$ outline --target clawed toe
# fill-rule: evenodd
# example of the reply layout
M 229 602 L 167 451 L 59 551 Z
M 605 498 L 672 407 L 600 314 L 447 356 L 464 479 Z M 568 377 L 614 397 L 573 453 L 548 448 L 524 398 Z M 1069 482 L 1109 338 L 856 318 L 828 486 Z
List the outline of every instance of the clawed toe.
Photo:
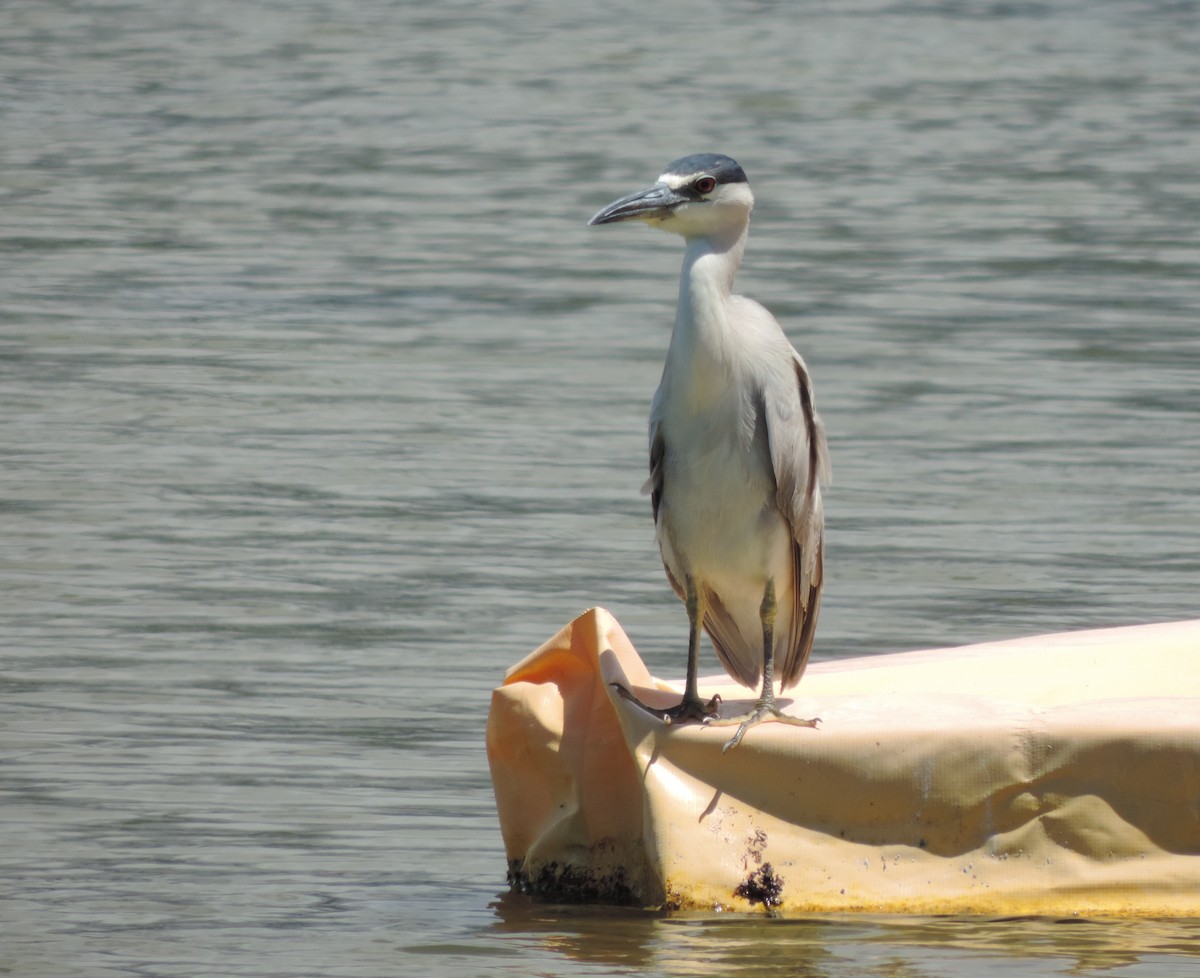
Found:
M 692 722 L 697 722 L 712 726 L 739 726 L 731 739 L 724 744 L 722 749 L 725 753 L 739 744 L 750 728 L 766 720 L 772 720 L 785 724 L 810 728 L 816 728 L 820 722 L 820 718 L 806 719 L 784 714 L 773 702 L 764 703 L 760 701 L 750 712 L 735 717 L 719 718 L 720 695 L 715 695 L 706 703 L 697 697 L 685 696 L 679 704 L 667 709 L 653 708 L 645 704 L 620 682 L 609 683 L 622 697 L 667 726 Z
M 759 703 L 751 712 L 738 716 L 712 721 L 712 725 L 719 726 L 740 725 L 734 735 L 722 748 L 723 753 L 737 746 L 750 728 L 768 719 L 786 724 L 811 728 L 817 728 L 820 718 L 806 719 L 792 716 L 784 713 L 777 707 L 772 704 Z
M 719 717 L 720 695 L 715 695 L 706 703 L 697 697 L 693 698 L 685 697 L 677 706 L 666 709 L 656 709 L 646 705 L 622 684 L 613 681 L 610 685 L 624 698 L 666 725 L 672 725 L 689 722 L 711 723 Z
M 691 700 L 685 699 L 675 707 L 662 712 L 662 721 L 668 725 L 692 721 L 696 721 L 708 724 L 716 721 L 719 717 L 719 707 L 721 700 L 719 695 L 715 694 L 706 704 L 699 699 Z

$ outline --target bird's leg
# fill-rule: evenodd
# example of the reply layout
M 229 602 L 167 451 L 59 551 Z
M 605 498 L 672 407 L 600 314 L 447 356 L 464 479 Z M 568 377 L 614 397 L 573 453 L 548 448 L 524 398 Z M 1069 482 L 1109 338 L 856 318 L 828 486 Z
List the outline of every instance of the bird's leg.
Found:
M 664 722 L 677 722 L 688 719 L 696 719 L 707 723 L 717 716 L 720 699 L 716 694 L 706 705 L 701 699 L 698 692 L 698 666 L 700 638 L 706 609 L 704 599 L 690 574 L 685 577 L 686 603 L 689 620 L 689 645 L 685 689 L 681 703 L 664 717 Z
M 773 579 L 768 579 L 760 609 L 760 616 L 763 632 L 763 676 L 761 692 L 753 710 L 740 716 L 714 721 L 714 725 L 740 725 L 732 738 L 721 749 L 726 752 L 739 744 L 749 728 L 770 717 L 787 724 L 808 727 L 816 727 L 819 721 L 815 719 L 807 720 L 784 714 L 775 703 L 773 687 L 774 629 L 777 612 L 777 604 Z
M 689 619 L 689 639 L 687 669 L 684 694 L 680 704 L 666 710 L 654 709 L 641 702 L 627 689 L 619 683 L 611 684 L 622 696 L 669 725 L 693 720 L 708 723 L 718 716 L 719 695 L 715 695 L 706 703 L 701 700 L 698 691 L 698 664 L 700 636 L 705 612 L 704 600 L 691 576 L 687 574 L 685 578 L 686 594 L 685 601 Z

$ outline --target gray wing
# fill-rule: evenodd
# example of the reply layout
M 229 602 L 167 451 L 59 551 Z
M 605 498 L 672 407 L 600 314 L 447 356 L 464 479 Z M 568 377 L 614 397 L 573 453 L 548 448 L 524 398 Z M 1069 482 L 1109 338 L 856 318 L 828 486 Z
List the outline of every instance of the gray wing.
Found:
M 775 477 L 777 504 L 792 528 L 793 584 L 790 595 L 777 595 L 780 605 L 790 602 L 792 614 L 786 652 L 776 674 L 783 689 L 797 684 L 804 670 L 813 644 L 823 582 L 823 504 L 820 485 L 829 483 L 830 464 L 823 426 L 815 409 L 810 378 L 804 360 L 792 349 L 791 354 L 791 375 L 766 388 L 762 395 L 771 461 Z
M 657 528 L 664 481 L 664 458 L 666 447 L 660 428 L 659 411 L 660 393 L 656 392 L 651 411 L 649 438 L 649 461 L 650 475 L 641 488 L 642 494 L 649 494 L 651 498 L 653 517 Z M 673 589 L 681 600 L 686 599 L 685 590 L 675 577 L 664 559 L 663 564 L 668 580 Z
M 659 421 L 652 415 L 650 425 L 649 464 L 650 473 L 648 478 L 641 488 L 641 493 L 651 495 L 653 517 L 657 525 L 659 511 L 663 488 L 663 458 L 665 454 L 665 442 L 660 431 Z

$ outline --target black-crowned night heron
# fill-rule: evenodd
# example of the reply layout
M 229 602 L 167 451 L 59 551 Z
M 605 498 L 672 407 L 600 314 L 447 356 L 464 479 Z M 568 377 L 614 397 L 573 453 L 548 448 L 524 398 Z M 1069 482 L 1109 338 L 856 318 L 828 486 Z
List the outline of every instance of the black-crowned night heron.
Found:
M 811 650 L 822 590 L 823 530 L 821 484 L 829 479 L 828 453 L 806 365 L 766 308 L 730 291 L 744 251 L 754 201 L 744 171 L 734 160 L 719 154 L 698 154 L 672 161 L 653 186 L 615 201 L 591 218 L 591 226 L 636 219 L 682 236 L 686 242 L 676 317 L 662 378 L 652 403 L 650 422 L 650 492 L 659 545 L 670 584 L 687 605 L 690 627 L 686 684 L 681 704 L 668 710 L 651 710 L 620 686 L 622 694 L 669 724 L 690 720 L 740 727 L 724 748 L 735 747 L 750 727 L 768 717 L 809 728 L 818 722 L 784 715 L 775 704 L 773 684 L 776 662 L 782 690 L 799 682 Z M 719 698 L 702 702 L 696 685 L 700 626 L 705 628 L 726 671 L 746 687 L 762 686 L 757 703 L 747 715 L 719 719 Z

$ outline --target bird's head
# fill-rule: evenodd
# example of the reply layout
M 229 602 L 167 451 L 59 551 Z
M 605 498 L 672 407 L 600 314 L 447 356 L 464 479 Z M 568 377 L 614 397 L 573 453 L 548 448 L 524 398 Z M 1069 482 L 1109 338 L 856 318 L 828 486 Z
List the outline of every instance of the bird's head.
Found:
M 600 211 L 589 221 L 589 226 L 632 220 L 639 220 L 687 238 L 722 236 L 731 232 L 738 233 L 745 228 L 754 202 L 745 173 L 736 161 L 721 154 L 695 154 L 671 162 L 654 185 L 614 201 Z

